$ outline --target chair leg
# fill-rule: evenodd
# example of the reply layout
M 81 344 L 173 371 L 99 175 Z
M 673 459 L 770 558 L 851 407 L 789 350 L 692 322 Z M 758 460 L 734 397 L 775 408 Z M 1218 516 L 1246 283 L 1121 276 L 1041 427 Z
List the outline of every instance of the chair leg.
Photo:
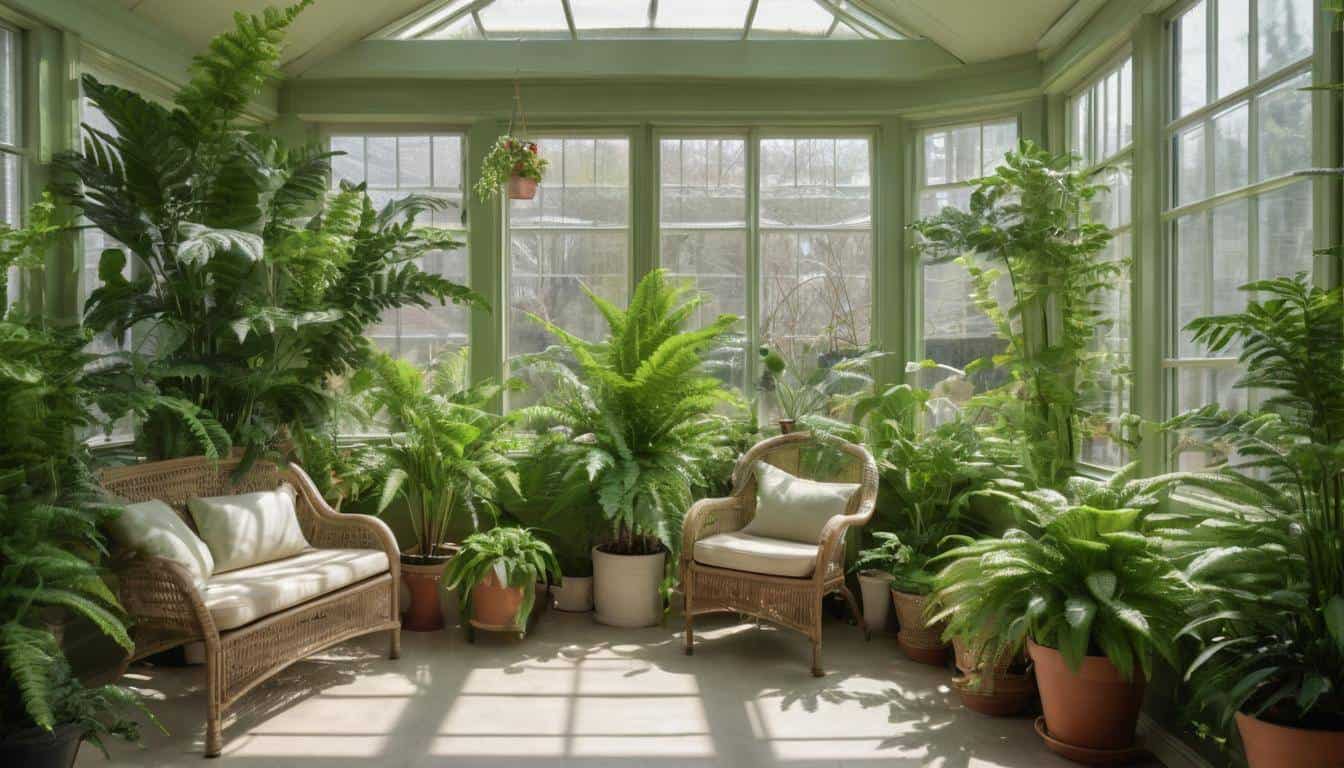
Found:
M 825 673 L 822 667 L 821 652 L 821 642 L 819 639 L 812 642 L 812 665 L 811 672 L 814 677 L 823 677 Z
M 209 758 L 218 757 L 222 751 L 223 670 L 220 665 L 220 651 L 218 642 L 212 642 L 211 638 L 206 639 L 207 666 L 207 694 L 208 698 L 205 741 L 205 757 Z
M 685 655 L 693 655 L 694 649 L 694 640 L 693 617 L 691 613 L 687 612 L 684 621 L 684 630 L 683 645 Z
M 861 613 L 858 607 L 857 602 L 854 596 L 847 586 L 843 586 L 839 589 L 848 606 L 851 613 L 860 629 L 864 632 L 865 641 L 871 640 L 871 628 L 867 626 L 866 619 Z
M 394 660 L 399 659 L 401 654 L 401 630 L 399 627 L 390 631 L 389 648 L 389 659 Z

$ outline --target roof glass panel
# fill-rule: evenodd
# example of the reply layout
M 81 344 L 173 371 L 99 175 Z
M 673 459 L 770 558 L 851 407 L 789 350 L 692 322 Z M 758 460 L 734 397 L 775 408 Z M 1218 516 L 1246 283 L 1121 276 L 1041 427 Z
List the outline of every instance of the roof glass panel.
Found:
M 604 38 L 739 39 L 744 35 L 756 39 L 841 38 L 899 39 L 903 36 L 882 16 L 867 9 L 868 5 L 847 0 L 632 0 L 439 0 L 425 6 L 376 36 L 398 39 L 497 40 L 530 39 L 600 39 Z
M 656 28 L 691 30 L 699 29 L 716 30 L 732 30 L 741 33 L 744 28 L 750 0 L 658 0 L 655 24 Z
M 478 13 L 487 36 L 492 39 L 521 37 L 532 38 L 570 37 L 570 30 L 560 0 L 495 0 L 479 9 Z

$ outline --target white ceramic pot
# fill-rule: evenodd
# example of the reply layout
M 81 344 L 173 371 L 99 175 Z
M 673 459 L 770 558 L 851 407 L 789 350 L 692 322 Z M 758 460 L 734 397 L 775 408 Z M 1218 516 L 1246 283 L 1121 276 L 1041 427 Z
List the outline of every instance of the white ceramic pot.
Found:
M 666 552 L 649 555 L 621 555 L 605 553 L 595 547 L 592 551 L 593 565 L 593 597 L 596 621 L 612 626 L 633 628 L 653 626 L 662 622 L 663 604 L 659 589 L 665 571 Z
M 566 612 L 583 613 L 593 611 L 593 577 L 563 576 L 560 585 L 551 588 L 555 606 L 558 610 Z
M 886 632 L 888 625 L 892 603 L 890 595 L 891 574 L 879 571 L 861 571 L 858 575 L 861 593 L 863 617 L 868 630 L 872 632 Z

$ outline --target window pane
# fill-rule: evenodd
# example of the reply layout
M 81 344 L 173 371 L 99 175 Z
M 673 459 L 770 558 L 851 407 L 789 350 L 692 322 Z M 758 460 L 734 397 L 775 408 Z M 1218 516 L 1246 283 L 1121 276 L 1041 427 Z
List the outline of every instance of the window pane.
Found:
M 773 0 L 759 3 L 749 37 L 763 37 L 781 33 L 792 35 L 823 36 L 829 31 L 835 20 L 834 16 L 812 0 Z
M 980 144 L 980 124 L 970 124 L 926 133 L 924 143 L 925 171 L 925 183 L 930 185 L 960 182 L 979 178 L 982 159 Z
M 1211 403 L 1216 403 L 1228 409 L 1243 409 L 1247 407 L 1247 390 L 1234 388 L 1235 382 L 1241 377 L 1242 371 L 1234 366 L 1210 368 L 1203 367 L 1178 368 L 1176 374 L 1176 393 L 1179 412 L 1195 409 Z M 1204 469 L 1221 457 L 1215 457 L 1203 452 L 1180 450 L 1177 462 L 1177 469 L 1188 471 Z
M 1242 104 L 1215 117 L 1213 121 L 1214 129 L 1214 194 L 1246 185 L 1249 180 L 1249 144 L 1248 105 Z
M 1192 320 L 1208 314 L 1210 269 L 1207 242 L 1207 214 L 1201 213 L 1180 218 L 1176 223 L 1177 296 L 1176 321 L 1178 336 L 1177 352 L 1179 357 L 1195 357 L 1201 355 L 1199 346 L 1195 344 L 1186 327 Z
M 1249 81 L 1250 55 L 1250 15 L 1249 0 L 1218 0 L 1217 53 L 1217 96 L 1221 98 L 1246 86 Z
M 1103 157 L 1108 157 L 1116 153 L 1120 147 L 1119 105 L 1120 91 L 1120 75 L 1118 70 L 1105 78 L 1102 82 L 1104 97 L 1104 108 L 1101 113 L 1102 127 Z
M 598 340 L 608 332 L 605 321 L 584 292 L 584 287 L 618 305 L 626 304 L 629 279 L 629 236 L 627 227 L 629 199 L 629 144 L 626 138 L 606 138 L 546 136 L 537 139 L 540 154 L 552 164 L 533 201 L 510 200 L 509 277 L 508 285 L 507 350 L 512 371 L 539 386 L 520 365 L 519 357 L 540 352 L 556 342 L 529 314 L 539 316 L 585 339 Z M 524 393 L 510 394 L 508 404 L 511 409 L 536 402 L 543 393 L 535 386 Z
M 744 27 L 750 0 L 660 0 L 657 5 L 656 27 L 668 29 L 731 29 L 740 33 Z
M 1176 203 L 1182 205 L 1202 199 L 1206 196 L 1205 158 L 1204 151 L 1204 129 L 1202 125 L 1196 125 L 1181 133 L 1177 143 L 1178 163 L 1178 173 Z
M 0 153 L 0 216 L 5 224 L 17 227 L 20 223 L 20 162 L 17 156 L 7 153 Z M 19 300 L 20 290 L 20 272 L 15 266 L 8 269 L 6 288 L 5 305 L 0 308 L 0 318 L 6 313 L 9 307 Z
M 1092 155 L 1090 145 L 1089 107 L 1091 94 L 1094 90 L 1089 89 L 1075 99 L 1073 109 L 1073 124 L 1071 152 L 1077 156 L 1081 167 L 1089 167 L 1092 163 Z
M 1182 15 L 1177 22 L 1178 42 L 1176 56 L 1179 75 L 1177 85 L 1179 114 L 1184 115 L 1204 105 L 1207 100 L 1207 80 L 1206 11 L 1205 2 L 1202 0 Z
M 1219 314 L 1239 311 L 1245 307 L 1246 294 L 1238 289 L 1250 280 L 1249 202 L 1242 200 L 1220 205 L 1212 211 L 1212 295 L 1208 313 Z M 1234 349 L 1225 354 L 1236 355 Z
M 1128 146 L 1133 140 L 1133 82 L 1132 59 L 1127 58 L 1122 65 L 1120 73 L 1120 129 L 1121 133 L 1120 144 L 1122 148 Z
M 1259 0 L 1257 24 L 1258 28 L 1258 76 L 1263 78 L 1310 55 L 1313 47 L 1313 0 Z
M 706 298 L 693 321 L 705 325 L 724 313 L 746 318 L 746 289 L 747 239 L 744 139 L 705 139 L 663 139 L 660 143 L 661 197 L 660 248 L 661 264 L 675 277 L 691 280 Z M 740 389 L 745 385 L 747 338 L 740 325 L 737 332 L 709 356 L 708 368 L 725 383 Z
M 762 342 L 781 351 L 788 360 L 803 367 L 828 364 L 847 350 L 865 347 L 870 343 L 871 286 L 870 281 L 872 253 L 869 142 L 863 139 L 769 139 L 761 142 L 761 304 L 760 333 Z
M 1017 145 L 1017 120 L 986 124 L 983 131 L 982 167 L 980 176 L 986 176 L 993 174 L 1007 153 L 1016 149 Z
M 1089 349 L 1097 356 L 1099 373 L 1099 390 L 1087 398 L 1083 407 L 1095 415 L 1081 442 L 1080 457 L 1083 461 L 1102 466 L 1117 467 L 1128 461 L 1127 451 L 1110 436 L 1120 417 L 1130 411 L 1129 383 L 1120 372 L 1128 368 L 1131 348 L 1130 276 L 1126 273 L 1114 286 L 1101 292 L 1097 297 L 1097 309 L 1101 314 L 1101 320 Z M 1101 258 L 1108 260 L 1131 259 L 1132 243 L 1129 233 L 1123 232 L 1116 235 Z
M 1259 250 L 1260 260 L 1259 277 L 1290 276 L 1300 272 L 1313 272 L 1313 198 L 1311 181 L 1305 180 L 1263 195 L 1259 198 Z
M 1259 179 L 1269 179 L 1311 166 L 1312 125 L 1311 93 L 1300 90 L 1310 84 L 1309 73 L 1305 73 L 1266 93 L 1258 101 L 1259 131 L 1258 141 Z
M 0 143 L 16 145 L 18 136 L 18 91 L 17 87 L 18 43 L 17 33 L 7 27 L 0 26 Z
M 342 181 L 353 183 L 368 182 L 368 195 L 377 207 L 410 194 L 427 194 L 448 203 L 445 211 L 421 215 L 416 224 L 463 230 L 458 239 L 466 242 L 461 170 L 463 141 L 461 135 L 436 135 L 370 136 L 333 136 L 330 141 L 331 150 L 347 153 L 332 159 L 333 189 Z M 405 308 L 390 310 L 365 333 L 387 353 L 423 365 L 469 344 L 470 311 L 457 305 L 437 306 Z M 420 268 L 461 284 L 469 283 L 467 250 L 465 246 L 451 251 L 432 251 L 421 258 Z
M 583 30 L 647 27 L 649 23 L 648 4 L 626 0 L 569 0 L 576 29 Z
M 557 0 L 495 0 L 480 9 L 479 14 L 483 28 L 489 36 L 502 38 L 515 37 L 569 37 L 570 33 L 561 2 Z

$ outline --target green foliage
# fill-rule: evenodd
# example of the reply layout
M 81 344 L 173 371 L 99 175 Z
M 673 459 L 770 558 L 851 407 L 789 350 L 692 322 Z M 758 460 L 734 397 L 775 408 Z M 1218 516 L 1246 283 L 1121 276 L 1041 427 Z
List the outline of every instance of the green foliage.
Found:
M 487 201 L 498 195 L 501 187 L 514 175 L 540 182 L 550 162 L 539 155 L 537 144 L 508 135 L 500 136 L 484 159 L 481 174 L 474 187 L 475 192 L 481 201 Z
M 735 398 L 701 368 L 706 353 L 738 320 L 725 315 L 701 329 L 685 330 L 686 323 L 703 301 L 688 285 L 672 286 L 663 270 L 655 270 L 640 281 L 626 311 L 588 292 L 610 328 L 606 341 L 589 342 L 539 318 L 533 317 L 559 339 L 577 363 L 577 372 L 556 360 L 537 359 L 532 365 L 555 380 L 543 405 L 521 411 L 525 424 L 564 433 L 565 483 L 593 486 L 602 512 L 612 529 L 614 550 L 633 554 L 674 548 L 679 540 L 681 519 L 692 500 L 692 489 L 711 483 L 705 470 L 722 462 L 729 451 L 731 419 L 722 412 L 723 405 L 737 405 Z
M 500 585 L 523 590 L 524 597 L 514 621 L 515 626 L 525 626 L 535 601 L 535 584 L 552 577 L 558 580 L 561 576 L 560 566 L 550 546 L 527 529 L 514 527 L 498 527 L 485 531 L 472 534 L 462 542 L 460 550 L 449 563 L 443 575 L 446 589 L 458 589 L 463 615 L 471 615 L 472 587 L 483 582 L 492 572 Z
M 851 571 L 876 570 L 892 574 L 891 588 L 897 591 L 914 594 L 927 594 L 933 589 L 934 577 L 926 568 L 931 555 L 917 551 L 911 546 L 903 542 L 900 536 L 888 531 L 876 531 L 872 535 L 876 545 L 860 551 L 852 567 Z
M 270 135 L 234 125 L 246 104 L 275 71 L 281 35 L 308 0 L 286 10 L 236 16 L 236 30 L 217 38 L 193 66 L 193 80 L 179 92 L 173 109 L 85 75 L 83 89 L 115 128 L 115 135 L 86 126 L 82 152 L 58 160 L 74 181 L 62 190 L 93 224 L 121 244 L 102 253 L 99 286 L 86 305 L 85 326 L 119 339 L 132 326 L 155 361 L 141 371 L 164 391 L 215 417 L 251 458 L 286 439 L 288 432 L 318 426 L 331 407 L 328 382 L 362 366 L 373 350 L 363 331 L 392 308 L 440 303 L 481 303 L 480 297 L 462 286 L 421 271 L 416 260 L 428 252 L 458 245 L 449 231 L 416 226 L 416 218 L 446 208 L 443 201 L 414 194 L 376 210 L 362 185 L 330 192 L 330 153 L 315 148 L 287 149 Z M 140 449 L 154 459 L 188 454 L 195 445 L 171 413 L 151 413 L 140 431 Z M 129 259 L 138 266 L 131 278 L 123 276 Z
M 44 192 L 38 201 L 32 204 L 24 216 L 25 225 L 15 228 L 4 222 L 0 222 L 0 296 L 8 296 L 9 269 L 16 268 L 22 270 L 42 267 L 45 262 L 46 250 L 59 234 L 70 227 L 57 220 L 55 203 L 50 192 Z M 9 308 L 0 305 L 0 319 L 6 318 Z
M 1255 296 L 1243 312 L 1202 318 L 1189 324 L 1196 340 L 1216 353 L 1240 346 L 1239 359 L 1246 372 L 1236 386 L 1266 392 L 1257 409 L 1233 413 L 1211 405 L 1172 419 L 1168 428 L 1191 431 L 1199 439 L 1190 441 L 1231 457 L 1207 472 L 1178 478 L 1186 489 L 1211 497 L 1217 503 L 1178 507 L 1171 512 L 1164 534 L 1178 563 L 1208 598 L 1201 613 L 1182 633 L 1199 639 L 1204 649 L 1186 671 L 1197 701 L 1216 714 L 1218 725 L 1228 729 L 1237 710 L 1299 727 L 1344 728 L 1344 478 L 1344 288 L 1316 288 L 1304 273 L 1293 277 L 1254 282 L 1242 288 Z
M 1098 298 L 1129 268 L 1126 262 L 1101 258 L 1111 235 L 1104 225 L 1091 222 L 1085 211 L 1100 189 L 1088 175 L 1072 170 L 1069 155 L 1055 156 L 1024 139 L 1017 151 L 1009 153 L 993 175 L 978 181 L 967 212 L 951 208 L 911 226 L 920 237 L 919 248 L 931 262 L 960 261 L 973 277 L 976 303 L 993 322 L 1007 345 L 1003 353 L 968 366 L 968 374 L 992 366 L 1008 375 L 1008 384 L 974 398 L 968 407 L 993 438 L 985 445 L 997 463 L 1014 468 L 1027 482 L 1040 487 L 1060 487 L 1073 473 L 1082 422 L 1089 417 L 1084 404 L 1095 401 L 1104 354 L 1090 350 L 1098 328 L 1105 324 Z M 995 287 L 1004 276 L 1011 282 L 1013 305 L 1003 308 L 995 297 Z
M 513 419 L 499 416 L 484 407 L 500 392 L 500 386 L 487 383 L 458 390 L 455 382 L 382 354 L 373 361 L 375 380 L 368 394 L 371 414 L 386 413 L 393 435 L 379 447 L 387 470 L 378 509 L 383 512 L 398 495 L 406 499 L 417 544 L 415 555 L 428 556 L 435 554 L 438 546 L 447 543 L 453 519 L 466 515 L 475 529 L 486 514 L 493 520 L 499 517 L 498 499 L 504 486 L 518 492 L 518 480 L 513 460 L 506 452 L 506 429 Z
M 1150 678 L 1155 654 L 1175 663 L 1173 639 L 1186 620 L 1196 593 L 1149 533 L 1145 512 L 1137 509 L 1100 510 L 1089 506 L 1066 504 L 1035 520 L 1038 532 L 1013 527 L 1001 537 L 967 542 L 933 560 L 933 566 L 945 565 L 936 578 L 930 621 L 948 621 L 947 635 L 973 638 L 986 644 L 981 655 L 993 659 L 1017 654 L 1028 636 L 1040 644 L 1058 649 L 1071 667 L 1078 670 L 1085 655 L 1106 655 L 1125 678 Z M 1027 498 L 1028 507 L 1043 508 L 1038 498 Z
M 842 418 L 858 399 L 872 394 L 875 386 L 872 368 L 874 363 L 888 356 L 885 352 L 874 350 L 861 351 L 852 356 L 843 358 L 829 366 L 799 361 L 789 365 L 778 352 L 763 347 L 761 351 L 765 369 L 761 390 L 773 392 L 781 417 L 803 423 L 810 417 Z

